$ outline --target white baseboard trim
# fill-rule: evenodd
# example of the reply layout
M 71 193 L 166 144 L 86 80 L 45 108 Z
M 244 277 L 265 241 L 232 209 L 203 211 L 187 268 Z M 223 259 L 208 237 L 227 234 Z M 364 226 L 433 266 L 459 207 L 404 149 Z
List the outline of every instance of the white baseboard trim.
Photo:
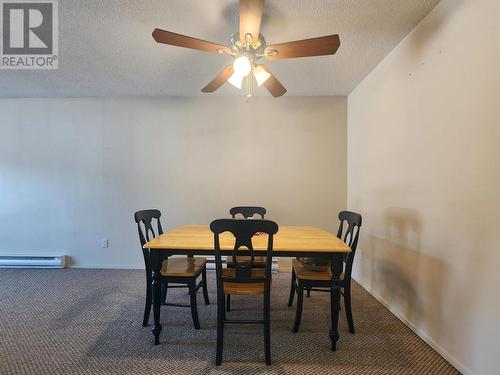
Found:
M 135 270 L 144 270 L 144 266 L 126 265 L 112 265 L 92 264 L 80 264 L 76 265 L 72 265 L 66 268 L 79 269 L 115 269 L 120 270 L 118 269 Z
M 410 321 L 400 313 L 393 308 L 388 302 L 376 293 L 364 283 L 353 277 L 353 278 L 358 284 L 383 305 L 394 315 L 416 334 L 425 342 L 430 346 L 437 352 L 447 361 L 460 372 L 465 375 L 474 375 L 472 371 L 460 362 L 459 360 L 438 344 L 422 330 L 417 327 L 414 323 Z

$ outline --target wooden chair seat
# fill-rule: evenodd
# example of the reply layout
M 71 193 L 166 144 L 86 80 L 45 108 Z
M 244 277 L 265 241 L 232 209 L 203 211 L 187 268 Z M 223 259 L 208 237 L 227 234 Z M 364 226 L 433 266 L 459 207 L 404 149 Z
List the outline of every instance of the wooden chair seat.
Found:
M 264 266 L 266 262 L 266 257 L 264 256 L 255 256 L 254 259 L 254 266 Z M 249 263 L 250 263 L 251 257 L 249 256 L 238 256 L 238 264 L 243 265 L 243 266 Z M 234 263 L 233 258 L 232 256 L 228 256 L 226 259 L 226 264 L 231 267 L 232 265 L 234 268 Z
M 233 283 L 224 281 L 224 294 L 245 295 L 260 295 L 264 294 L 264 283 Z M 252 269 L 251 276 L 254 277 L 265 277 L 265 269 Z M 223 270 L 223 276 L 235 276 L 236 268 L 229 268 Z
M 322 281 L 327 281 L 331 280 L 332 274 L 330 269 L 322 271 L 313 271 L 306 268 L 303 263 L 296 259 L 292 259 L 292 266 L 296 274 L 296 276 L 299 280 Z M 344 280 L 344 272 L 342 272 L 339 279 Z
M 202 271 L 206 263 L 206 258 L 202 257 L 195 257 L 189 258 L 170 258 L 162 262 L 161 273 L 162 276 L 177 277 L 197 277 Z

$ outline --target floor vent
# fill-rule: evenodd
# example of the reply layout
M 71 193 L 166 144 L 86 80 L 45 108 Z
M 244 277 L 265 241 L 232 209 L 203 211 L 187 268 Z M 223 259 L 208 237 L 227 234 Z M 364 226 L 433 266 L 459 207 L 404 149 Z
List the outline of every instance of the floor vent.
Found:
M 66 262 L 66 256 L 0 256 L 0 268 L 65 268 Z

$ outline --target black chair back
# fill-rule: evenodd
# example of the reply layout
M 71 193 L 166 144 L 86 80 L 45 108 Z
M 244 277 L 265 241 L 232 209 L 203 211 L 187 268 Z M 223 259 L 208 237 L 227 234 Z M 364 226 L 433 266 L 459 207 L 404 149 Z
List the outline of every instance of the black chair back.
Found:
M 358 242 L 360 228 L 362 223 L 362 216 L 357 213 L 349 211 L 341 211 L 338 216 L 340 222 L 337 237 L 342 240 L 351 248 L 351 252 L 346 255 L 344 260 L 346 264 L 344 274 L 345 275 L 344 279 L 346 280 L 350 279 L 351 275 L 354 258 Z M 344 233 L 344 222 L 347 222 L 347 227 Z
M 135 220 L 137 224 L 139 236 L 140 241 L 144 259 L 145 263 L 146 272 L 149 280 L 151 274 L 150 265 L 150 258 L 149 250 L 143 247 L 148 241 L 154 238 L 158 235 L 163 234 L 163 230 L 160 222 L 161 212 L 156 209 L 145 210 L 137 211 L 134 215 Z M 156 234 L 153 225 L 153 220 L 156 220 L 156 228 L 157 226 Z
M 264 217 L 267 211 L 264 207 L 248 206 L 238 206 L 230 209 L 229 214 L 234 218 L 239 214 L 243 216 L 244 219 L 252 218 L 255 214 L 260 215 L 261 219 L 264 219 Z
M 216 268 L 218 294 L 223 291 L 223 282 L 240 283 L 264 283 L 265 293 L 269 293 L 270 288 L 271 270 L 273 243 L 273 236 L 278 230 L 278 226 L 274 221 L 259 219 L 219 219 L 214 221 L 210 224 L 210 228 L 214 235 L 214 244 Z M 266 264 L 264 276 L 252 276 L 252 269 L 254 265 L 254 251 L 252 241 L 252 237 L 258 232 L 264 233 L 268 235 L 266 254 Z M 223 275 L 220 242 L 219 235 L 225 232 L 231 232 L 235 238 L 235 245 L 232 252 L 235 268 L 234 276 Z M 251 260 L 243 265 L 238 263 L 238 255 L 249 255 Z

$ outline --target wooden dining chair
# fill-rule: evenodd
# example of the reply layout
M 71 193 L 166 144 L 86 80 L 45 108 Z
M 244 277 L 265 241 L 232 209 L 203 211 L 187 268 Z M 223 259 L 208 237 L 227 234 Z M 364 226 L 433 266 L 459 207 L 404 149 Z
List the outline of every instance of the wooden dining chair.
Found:
M 238 206 L 230 209 L 229 212 L 232 217 L 232 218 L 236 218 L 236 215 L 242 215 L 243 218 L 247 219 L 252 218 L 256 215 L 259 215 L 263 220 L 267 212 L 265 208 L 264 207 L 250 206 Z
M 278 226 L 275 222 L 262 219 L 219 219 L 212 222 L 209 227 L 214 234 L 214 243 L 217 285 L 217 333 L 216 364 L 220 365 L 222 361 L 224 330 L 224 325 L 236 323 L 249 324 L 264 324 L 264 343 L 266 364 L 271 365 L 270 332 L 270 304 L 271 270 L 273 243 L 273 236 L 278 230 Z M 263 320 L 232 320 L 226 318 L 225 303 L 225 295 L 232 294 L 245 296 L 252 295 L 263 295 Z M 252 241 L 252 237 L 258 232 L 268 234 L 266 253 L 266 263 L 265 268 L 257 269 L 253 267 L 255 256 Z M 221 255 L 220 233 L 229 232 L 235 237 L 235 244 L 232 253 L 234 261 L 234 268 L 223 269 Z M 239 263 L 239 254 L 250 256 L 249 262 Z
M 261 219 L 264 219 L 267 211 L 264 207 L 252 206 L 238 206 L 230 209 L 229 212 L 232 218 L 236 218 L 237 215 L 241 215 L 244 219 L 248 219 L 252 218 L 256 215 L 259 215 Z M 254 259 L 254 268 L 264 268 L 266 259 L 262 256 L 256 256 Z M 232 256 L 228 256 L 226 259 L 226 264 L 228 268 L 234 268 L 234 264 Z M 229 294 L 226 297 L 226 310 L 230 312 L 231 306 L 231 298 Z M 249 261 L 249 256 L 239 256 L 238 262 L 241 264 Z
M 196 295 L 199 288 L 203 289 L 205 304 L 209 304 L 206 276 L 206 259 L 202 257 L 192 257 L 175 258 L 163 256 L 161 271 L 162 297 L 163 305 L 182 307 L 190 307 L 193 321 L 195 329 L 199 329 L 200 325 L 198 316 Z M 145 264 L 146 276 L 146 297 L 143 321 L 143 326 L 147 326 L 149 319 L 152 302 L 152 272 L 150 264 L 150 250 L 144 248 L 145 243 L 156 236 L 153 227 L 153 220 L 156 219 L 157 235 L 163 234 L 160 218 L 161 214 L 159 210 L 154 209 L 146 210 L 137 211 L 134 216 L 138 229 L 139 236 Z M 166 303 L 166 297 L 168 288 L 188 288 L 190 296 L 190 305 L 183 305 L 170 303 Z M 201 281 L 197 284 L 197 279 L 201 274 Z
M 360 214 L 348 211 L 341 211 L 338 216 L 340 222 L 337 237 L 341 239 L 351 248 L 351 252 L 346 254 L 344 258 L 344 272 L 340 275 L 341 291 L 344 298 L 346 317 L 350 332 L 355 333 L 351 305 L 351 275 L 354 258 L 356 251 L 362 219 Z M 326 270 L 320 271 L 310 270 L 302 262 L 297 259 L 292 259 L 292 276 L 291 287 L 288 306 L 292 305 L 295 293 L 297 293 L 297 301 L 295 323 L 294 321 L 293 332 L 297 332 L 299 328 L 302 314 L 304 289 L 308 292 L 313 291 L 330 292 L 331 279 L 332 275 L 329 266 Z M 344 222 L 347 222 L 347 228 L 344 233 Z

